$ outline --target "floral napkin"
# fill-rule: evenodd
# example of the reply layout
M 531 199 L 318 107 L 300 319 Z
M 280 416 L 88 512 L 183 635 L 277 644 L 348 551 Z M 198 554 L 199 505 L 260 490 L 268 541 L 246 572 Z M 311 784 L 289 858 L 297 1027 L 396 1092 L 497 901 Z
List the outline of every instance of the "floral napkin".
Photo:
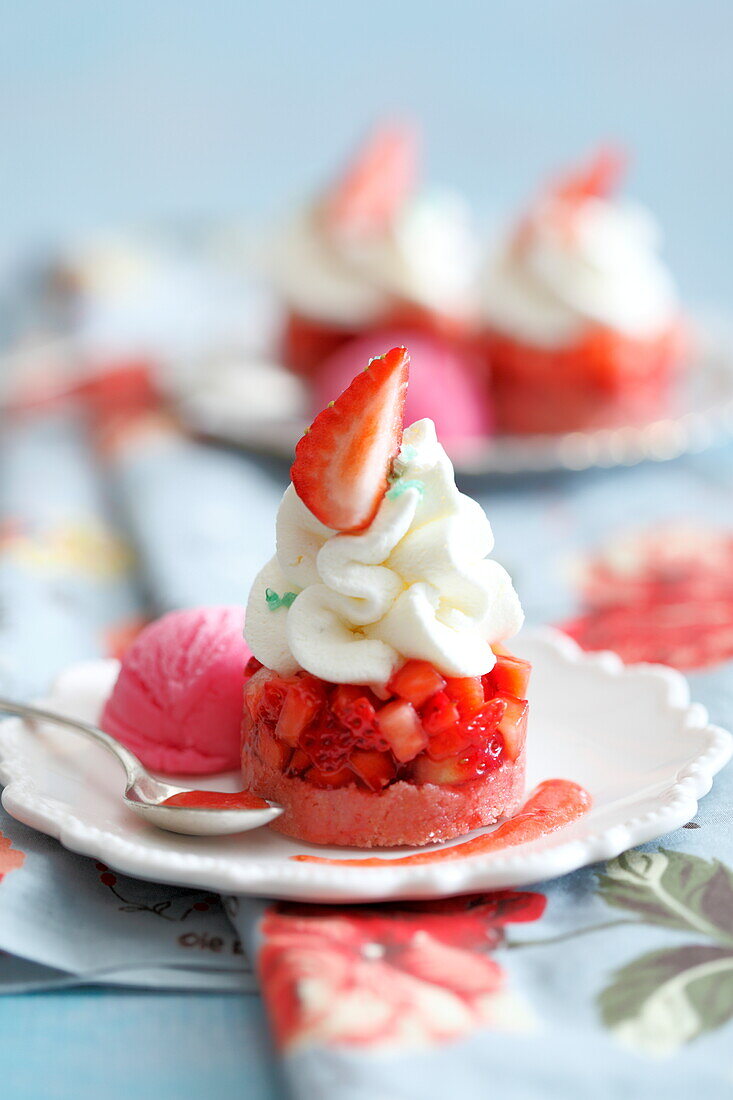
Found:
M 88 434 L 88 408 L 77 401 L 13 417 L 1 426 L 0 448 L 0 695 L 27 700 L 44 693 L 55 676 L 67 663 L 91 657 L 116 655 L 144 622 L 144 608 L 132 547 L 119 533 Z M 69 852 L 52 840 L 21 825 L 0 808 L 0 993 L 95 982 L 177 989 L 241 990 L 253 986 L 240 941 L 225 917 L 218 896 L 138 882 L 116 874 L 107 867 Z

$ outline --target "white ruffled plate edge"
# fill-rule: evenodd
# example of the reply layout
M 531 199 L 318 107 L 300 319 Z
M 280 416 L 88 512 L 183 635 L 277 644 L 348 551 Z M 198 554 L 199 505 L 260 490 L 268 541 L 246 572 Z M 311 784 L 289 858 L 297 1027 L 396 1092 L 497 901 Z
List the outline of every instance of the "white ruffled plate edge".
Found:
M 424 898 L 531 885 L 616 856 L 630 848 L 652 840 L 683 826 L 696 815 L 699 800 L 711 789 L 713 778 L 733 756 L 733 736 L 710 722 L 704 706 L 690 702 L 687 681 L 679 672 L 656 664 L 627 666 L 612 652 L 585 653 L 568 637 L 548 627 L 526 632 L 527 640 L 547 647 L 572 665 L 600 670 L 605 676 L 643 683 L 652 680 L 665 685 L 663 706 L 683 716 L 684 727 L 704 735 L 704 749 L 676 775 L 667 791 L 653 802 L 648 810 L 602 830 L 564 842 L 562 828 L 538 851 L 529 843 L 498 853 L 472 856 L 455 862 L 365 869 L 296 862 L 281 858 L 256 858 L 236 864 L 222 854 L 179 851 L 142 845 L 121 831 L 102 827 L 82 818 L 57 799 L 44 796 L 21 750 L 22 719 L 9 719 L 0 723 L 0 783 L 5 783 L 1 803 L 12 817 L 58 840 L 69 850 L 101 860 L 121 873 L 139 878 L 223 892 L 312 901 L 374 901 L 401 898 Z

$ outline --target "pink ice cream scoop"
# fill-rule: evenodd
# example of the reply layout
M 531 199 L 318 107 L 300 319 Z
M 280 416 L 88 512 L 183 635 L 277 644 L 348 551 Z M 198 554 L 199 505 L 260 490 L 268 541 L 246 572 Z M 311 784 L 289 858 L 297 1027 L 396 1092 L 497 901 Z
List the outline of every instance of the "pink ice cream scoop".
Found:
M 125 654 L 114 689 L 104 709 L 100 723 L 103 729 L 129 747 L 150 770 L 178 774 L 207 774 L 240 767 L 240 738 L 246 661 L 252 656 L 243 638 L 244 607 L 224 606 L 191 609 L 169 613 L 145 628 Z
M 398 327 L 373 330 L 344 344 L 324 362 L 315 381 L 313 399 L 314 411 L 323 409 L 342 392 L 373 356 L 380 355 L 392 347 L 405 344 L 410 354 L 410 379 L 405 408 L 405 425 L 427 417 L 434 421 L 439 438 L 449 451 L 455 452 L 468 443 L 490 435 L 493 427 L 492 409 L 486 386 L 479 367 L 469 352 L 459 349 L 437 336 Z

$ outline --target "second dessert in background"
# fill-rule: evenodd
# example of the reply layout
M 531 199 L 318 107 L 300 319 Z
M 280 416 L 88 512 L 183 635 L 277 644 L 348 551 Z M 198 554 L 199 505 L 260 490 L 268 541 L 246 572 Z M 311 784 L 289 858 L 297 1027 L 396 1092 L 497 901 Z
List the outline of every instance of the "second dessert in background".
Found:
M 614 197 L 624 161 L 612 151 L 603 151 L 587 164 L 545 190 L 513 227 L 490 266 L 483 287 L 484 351 L 498 431 L 512 433 L 550 433 L 648 422 L 664 415 L 685 347 L 678 303 L 671 277 L 657 255 L 660 234 L 650 216 L 640 206 Z
M 377 127 L 359 149 L 345 171 L 332 184 L 288 218 L 270 242 L 266 261 L 270 277 L 285 308 L 281 353 L 286 366 L 304 376 L 313 376 L 327 357 L 346 341 L 378 327 L 398 325 L 459 340 L 465 334 L 478 265 L 477 240 L 471 226 L 469 205 L 457 194 L 443 190 L 423 190 L 419 185 L 419 141 L 415 128 L 405 123 L 384 123 Z

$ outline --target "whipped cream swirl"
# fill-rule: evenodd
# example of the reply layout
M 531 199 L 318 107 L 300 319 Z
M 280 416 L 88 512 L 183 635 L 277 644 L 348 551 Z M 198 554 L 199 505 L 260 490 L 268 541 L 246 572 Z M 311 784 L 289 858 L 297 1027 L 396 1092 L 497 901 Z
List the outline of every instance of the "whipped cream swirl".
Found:
M 590 198 L 578 204 L 551 199 L 539 205 L 519 231 L 502 245 L 483 286 L 484 316 L 489 325 L 516 338 L 542 346 L 553 347 L 571 344 L 589 324 L 606 326 L 634 338 L 653 338 L 675 321 L 677 301 L 672 279 L 658 257 L 659 233 L 653 220 L 644 210 L 630 203 Z
M 426 659 L 448 676 L 477 676 L 488 672 L 496 661 L 490 645 L 508 638 L 520 628 L 524 617 L 509 575 L 497 562 L 486 559 L 493 547 L 492 529 L 480 505 L 456 489 L 452 465 L 437 439 L 433 422 L 425 419 L 405 430 L 402 447 L 394 466 L 395 478 L 368 530 L 354 536 L 338 533 L 319 522 L 298 498 L 292 484 L 285 493 L 277 518 L 277 553 L 258 575 L 251 590 L 246 619 L 245 635 L 256 659 L 283 676 L 301 669 L 330 682 L 384 684 L 407 658 Z
M 317 205 L 300 212 L 272 243 L 268 264 L 272 276 L 290 307 L 307 316 L 346 326 L 358 326 L 381 320 L 398 301 L 442 312 L 464 311 L 466 298 L 476 278 L 477 263 L 476 246 L 467 206 L 458 196 L 436 191 L 416 197 L 404 206 L 390 225 L 381 233 L 355 237 L 330 231 Z

